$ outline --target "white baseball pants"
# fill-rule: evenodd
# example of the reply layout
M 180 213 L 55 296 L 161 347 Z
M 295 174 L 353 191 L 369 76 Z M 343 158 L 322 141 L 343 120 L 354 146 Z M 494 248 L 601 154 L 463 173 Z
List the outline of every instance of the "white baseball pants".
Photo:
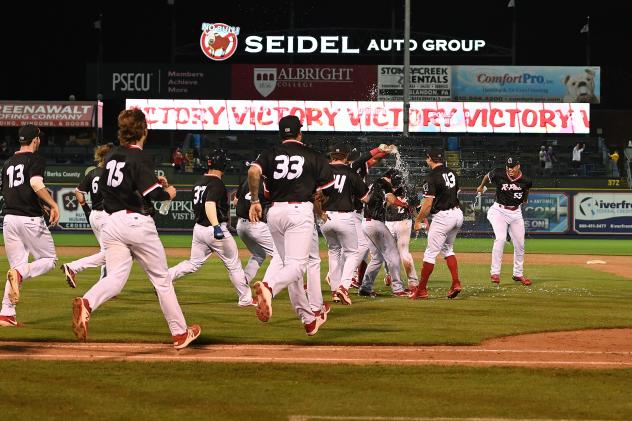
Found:
M 5 250 L 10 268 L 16 269 L 22 276 L 23 280 L 41 275 L 54 268 L 57 260 L 56 253 L 52 237 L 43 217 L 31 217 L 12 215 L 5 215 L 3 222 L 3 234 Z M 9 283 L 6 282 L 0 315 L 11 316 L 16 316 L 15 305 L 10 303 L 8 296 L 10 288 Z M 33 256 L 33 261 L 29 263 L 29 254 Z
M 99 243 L 101 249 L 98 253 L 67 263 L 68 267 L 75 272 L 80 272 L 88 268 L 97 267 L 102 267 L 102 273 L 101 277 L 104 276 L 105 258 L 105 254 L 103 246 L 100 239 L 102 227 L 108 214 L 104 211 L 98 210 L 94 210 L 90 213 L 89 222 L 96 238 Z
M 316 226 L 315 224 L 309 252 L 307 270 L 307 280 L 306 284 L 307 288 L 307 295 L 310 311 L 312 312 L 321 310 L 323 306 L 323 300 L 321 284 L 321 261 L 319 247 L 319 236 Z M 299 313 L 300 319 L 309 318 L 309 314 L 305 315 Z
M 433 215 L 428 234 L 428 243 L 424 255 L 423 261 L 428 263 L 435 264 L 437 255 L 440 253 L 444 256 L 444 258 L 455 254 L 453 248 L 456 237 L 463 223 L 463 213 L 459 207 L 448 210 L 441 211 Z
M 521 208 L 514 210 L 502 209 L 498 203 L 494 203 L 488 210 L 487 217 L 492 226 L 495 237 L 492 253 L 492 262 L 490 272 L 493 275 L 499 275 L 501 271 L 502 259 L 507 233 L 508 231 L 514 247 L 514 255 L 513 276 L 523 276 L 523 272 L 525 245 L 524 246 L 525 228 Z
M 353 211 L 352 215 L 354 219 L 354 225 L 356 230 L 356 234 L 358 243 L 358 250 L 356 264 L 357 268 L 364 259 L 368 261 L 369 249 L 369 241 L 364 232 L 362 226 L 364 219 L 361 212 L 360 213 Z
M 280 257 L 281 267 L 268 266 L 264 280 L 272 290 L 274 296 L 287 287 L 292 305 L 304 324 L 311 323 L 315 318 L 310 308 L 308 299 L 304 288 L 303 277 L 306 273 L 310 251 L 313 246 L 314 225 L 313 206 L 311 202 L 292 203 L 286 202 L 275 202 L 268 212 L 268 226 Z
M 353 274 L 359 263 L 358 254 L 358 239 L 355 226 L 356 218 L 352 215 L 356 212 L 343 212 L 327 211 L 328 220 L 320 226 L 322 232 L 328 244 L 329 274 L 331 290 L 335 292 L 340 285 L 349 290 Z
M 249 285 L 267 256 L 271 256 L 273 260 L 278 257 L 274 243 L 267 224 L 263 222 L 252 223 L 248 220 L 239 218 L 236 227 L 238 235 L 252 254 L 244 269 L 246 279 Z
M 407 220 L 395 221 L 386 221 L 385 223 L 387 228 L 395 238 L 402 263 L 406 272 L 409 286 L 418 285 L 418 278 L 414 264 L 414 260 L 409 250 L 412 225 L 412 220 L 406 219 Z
M 176 266 L 169 268 L 169 276 L 172 281 L 191 273 L 198 271 L 205 261 L 210 257 L 211 253 L 215 252 L 223 263 L 228 272 L 230 280 L 237 292 L 238 298 L 238 304 L 241 306 L 249 306 L 252 302 L 252 292 L 249 286 L 239 259 L 237 244 L 228 230 L 226 223 L 220 223 L 225 238 L 220 240 L 214 238 L 214 230 L 212 226 L 207 227 L 197 224 L 194 225 L 190 259 L 180 262 Z
M 393 292 L 400 292 L 405 290 L 400 275 L 400 257 L 395 240 L 386 227 L 385 223 L 381 221 L 371 219 L 369 220 L 365 219 L 363 223 L 363 229 L 366 236 L 370 242 L 371 260 L 366 270 L 361 289 L 368 292 L 372 291 L 375 279 L 383 263 L 387 264 L 392 278 L 391 288 Z
M 121 292 L 129 277 L 134 258 L 137 260 L 147 274 L 158 296 L 160 306 L 172 336 L 184 333 L 187 329 L 187 324 L 179 304 L 172 282 L 168 275 L 168 269 L 165 251 L 158 235 L 154 221 L 151 217 L 123 210 L 107 216 L 101 232 L 101 240 L 105 250 L 107 276 L 101 279 L 82 297 L 87 299 L 93 312 L 101 305 Z

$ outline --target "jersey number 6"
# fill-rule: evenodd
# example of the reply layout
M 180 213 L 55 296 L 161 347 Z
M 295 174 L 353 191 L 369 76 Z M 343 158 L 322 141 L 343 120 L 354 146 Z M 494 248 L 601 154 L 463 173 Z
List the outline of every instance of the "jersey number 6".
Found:
M 274 179 L 279 179 L 286 178 L 290 180 L 298 178 L 302 174 L 305 158 L 301 156 L 295 156 L 279 155 L 274 158 L 277 164 L 274 174 L 273 175 Z

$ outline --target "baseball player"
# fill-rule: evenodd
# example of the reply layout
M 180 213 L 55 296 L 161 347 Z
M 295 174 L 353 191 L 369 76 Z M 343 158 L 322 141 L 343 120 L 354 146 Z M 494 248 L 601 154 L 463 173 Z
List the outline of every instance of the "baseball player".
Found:
M 495 203 L 488 209 L 487 218 L 490 222 L 494 231 L 495 237 L 492 254 L 491 275 L 492 283 L 499 284 L 504 245 L 508 233 L 514 246 L 514 253 L 513 280 L 527 286 L 533 283 L 523 275 L 524 253 L 524 244 L 525 228 L 522 213 L 522 206 L 527 204 L 529 191 L 532 186 L 532 181 L 521 172 L 518 160 L 513 157 L 507 157 L 505 168 L 498 168 L 494 169 L 484 176 L 480 185 L 477 189 L 478 194 L 484 192 L 486 184 L 491 183 L 496 186 L 496 196 Z
M 423 186 L 423 199 L 421 209 L 415 220 L 414 231 L 420 231 L 423 222 L 430 214 L 434 215 L 428 231 L 428 242 L 424 255 L 420 281 L 418 286 L 411 296 L 411 299 L 428 299 L 427 283 L 436 263 L 436 258 L 439 253 L 443 254 L 452 277 L 452 283 L 447 295 L 450 300 L 454 298 L 461 292 L 461 285 L 459 280 L 457 260 L 453 250 L 454 241 L 463 223 L 463 213 L 459 206 L 459 201 L 457 195 L 459 188 L 456 174 L 443 164 L 444 156 L 442 149 L 433 148 L 426 154 L 426 163 L 431 169 Z
M 102 228 L 100 238 L 105 250 L 107 276 L 103 277 L 82 297 L 75 298 L 73 302 L 73 330 L 78 340 L 86 340 L 91 313 L 106 301 L 119 294 L 127 281 L 134 258 L 139 262 L 149 277 L 157 294 L 160 306 L 172 336 L 174 348 L 178 349 L 185 348 L 201 334 L 200 325 L 187 326 L 172 283 L 169 277 L 166 255 L 151 214 L 154 210 L 153 206 L 148 206 L 147 200 L 159 201 L 172 200 L 177 193 L 173 186 L 168 186 L 165 178 L 162 186 L 143 151 L 148 132 L 144 113 L 137 108 L 121 111 L 118 117 L 118 138 L 121 145 L 105 157 L 104 171 L 99 181 L 99 190 L 103 197 L 104 210 L 109 214 Z
M 103 198 L 99 191 L 99 180 L 103 173 L 105 155 L 113 149 L 114 145 L 111 143 L 95 147 L 94 157 L 97 167 L 89 171 L 84 177 L 76 189 L 75 194 L 78 202 L 81 206 L 100 245 L 100 252 L 62 265 L 60 269 L 64 272 L 68 285 L 73 288 L 76 288 L 76 273 L 92 267 L 101 267 L 101 277 L 105 276 L 105 252 L 100 240 L 100 233 L 106 216 L 103 210 Z M 92 207 L 87 204 L 86 197 L 89 193 Z
M 193 236 L 190 259 L 181 262 L 169 269 L 169 278 L 173 281 L 187 274 L 196 272 L 208 258 L 214 251 L 222 261 L 229 273 L 229 277 L 238 294 L 238 306 L 243 307 L 254 305 L 251 291 L 239 259 L 237 245 L 227 227 L 229 216 L 229 207 L 227 191 L 221 178 L 228 162 L 228 157 L 224 150 L 218 149 L 211 152 L 207 157 L 207 171 L 195 184 L 193 188 L 193 205 L 196 221 L 193 231 Z
M 265 178 L 272 204 L 267 216 L 269 228 L 284 267 L 273 273 L 268 267 L 263 282 L 254 283 L 257 302 L 256 312 L 259 319 L 265 322 L 269 320 L 272 314 L 272 298 L 286 287 L 295 310 L 303 322 L 306 333 L 310 336 L 314 335 L 326 320 L 326 312 L 316 317 L 310 307 L 303 285 L 314 228 L 314 219 L 312 198 L 315 191 L 331 187 L 334 182 L 333 175 L 326 159 L 322 156 L 302 143 L 301 122 L 296 116 L 285 116 L 279 122 L 279 129 L 282 140 L 282 144 L 265 151 L 252 163 L 248 172 L 249 186 L 251 195 L 250 222 L 258 222 L 262 216 L 262 208 L 258 198 L 261 175 Z
M 409 207 L 387 206 L 385 222 L 387 228 L 396 240 L 397 246 L 402 264 L 407 275 L 408 287 L 412 290 L 418 286 L 418 280 L 412 256 L 409 250 L 410 238 L 413 224 L 411 219 L 415 216 L 411 210 L 416 209 L 419 204 L 419 200 L 416 194 L 413 194 L 408 186 L 404 184 L 395 190 L 394 194 L 400 201 L 408 203 Z M 386 266 L 386 272 L 385 283 L 387 286 L 391 284 L 392 278 Z
M 247 281 L 249 285 L 255 277 L 266 256 L 271 256 L 270 266 L 276 267 L 275 271 L 281 268 L 280 259 L 268 227 L 266 218 L 270 203 L 265 193 L 266 189 L 262 179 L 259 188 L 259 197 L 258 199 L 262 206 L 262 217 L 260 221 L 252 224 L 249 220 L 250 199 L 251 199 L 247 178 L 240 186 L 236 194 L 236 214 L 238 219 L 236 228 L 239 237 L 244 243 L 251 253 L 251 257 L 243 270 Z
M 7 277 L 0 315 L 0 327 L 15 327 L 19 325 L 16 319 L 16 305 L 19 300 L 23 281 L 43 274 L 49 271 L 55 266 L 57 258 L 52 237 L 43 216 L 45 212 L 42 203 L 50 208 L 49 219 L 51 225 L 55 225 L 59 219 L 59 208 L 44 184 L 45 158 L 35 154 L 39 148 L 41 132 L 36 126 L 30 124 L 21 127 L 18 133 L 20 148 L 15 154 L 6 160 L 2 168 L 1 189 L 5 204 L 3 211 L 3 235 L 6 254 L 10 268 L 7 273 Z M 29 263 L 29 255 L 33 255 L 33 261 Z
M 354 212 L 352 215 L 355 220 L 355 226 L 358 239 L 357 270 L 355 270 L 351 285 L 352 288 L 359 288 L 368 264 L 369 242 L 362 229 L 363 215 L 364 204 L 358 198 L 354 198 Z M 376 164 L 383 158 L 392 152 L 396 150 L 395 145 L 390 145 L 382 144 L 366 153 L 361 155 L 357 149 L 352 149 L 348 157 L 350 163 L 350 167 L 357 172 L 365 183 L 370 168 Z
M 369 240 L 369 247 L 371 255 L 371 259 L 358 292 L 362 296 L 375 296 L 373 289 L 374 282 L 382 264 L 386 264 L 391 272 L 392 280 L 391 287 L 395 297 L 405 297 L 409 296 L 409 290 L 405 289 L 400 277 L 400 257 L 395 240 L 386 227 L 385 222 L 386 205 L 393 205 L 408 208 L 408 204 L 396 198 L 393 192 L 402 183 L 402 175 L 398 170 L 391 168 L 385 172 L 383 176 L 372 184 L 369 192 L 370 198 L 364 209 L 364 221 L 362 226 L 364 233 Z
M 320 227 L 328 245 L 329 269 L 328 275 L 331 289 L 340 303 L 348 305 L 352 304 L 348 291 L 351 285 L 354 270 L 357 266 L 358 256 L 358 239 L 356 231 L 356 220 L 354 216 L 354 198 L 358 198 L 362 201 L 368 202 L 368 188 L 360 176 L 348 166 L 347 158 L 350 151 L 349 146 L 345 144 L 334 144 L 330 149 L 330 164 L 335 180 L 333 187 L 328 190 L 323 209 L 326 213 L 325 221 Z

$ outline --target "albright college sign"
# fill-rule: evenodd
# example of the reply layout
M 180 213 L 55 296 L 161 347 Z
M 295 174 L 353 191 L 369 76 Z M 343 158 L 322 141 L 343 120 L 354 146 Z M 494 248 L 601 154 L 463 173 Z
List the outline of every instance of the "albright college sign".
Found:
M 252 35 L 245 37 L 243 52 L 247 54 L 334 54 L 359 55 L 366 52 L 393 51 L 404 51 L 404 39 L 370 39 L 366 45 L 361 46 L 355 45 L 351 37 L 339 35 L 313 36 L 270 35 L 263 36 Z M 239 36 L 241 31 L 240 27 L 228 25 L 224 23 L 203 23 L 201 28 L 200 47 L 204 55 L 213 61 L 223 61 L 228 59 L 238 51 Z M 477 52 L 486 46 L 485 40 L 477 39 L 429 39 L 419 40 L 411 39 L 409 48 L 412 53 L 419 50 L 430 52 Z
M 280 118 L 286 115 L 295 115 L 301 119 L 304 131 L 347 132 L 401 132 L 403 128 L 403 102 L 338 101 L 209 100 L 127 99 L 126 108 L 140 108 L 146 115 L 149 128 L 168 130 L 202 130 L 277 131 Z M 585 103 L 524 103 L 492 102 L 410 102 L 409 125 L 411 132 L 432 133 L 532 133 L 557 134 L 561 133 L 588 134 L 590 125 L 590 105 Z

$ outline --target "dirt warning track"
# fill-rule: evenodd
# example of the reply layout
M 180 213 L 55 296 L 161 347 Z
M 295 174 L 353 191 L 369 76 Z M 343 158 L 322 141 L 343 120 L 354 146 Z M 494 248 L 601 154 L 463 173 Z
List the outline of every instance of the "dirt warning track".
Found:
M 247 362 L 372 365 L 376 364 L 399 365 L 445 365 L 546 367 L 596 369 L 632 368 L 632 329 L 606 329 L 523 335 L 490 340 L 475 346 L 306 346 L 284 345 L 199 345 L 176 352 L 170 344 L 111 343 L 48 343 L 26 342 L 0 342 L 0 359 L 91 361 L 188 361 L 242 363 Z

